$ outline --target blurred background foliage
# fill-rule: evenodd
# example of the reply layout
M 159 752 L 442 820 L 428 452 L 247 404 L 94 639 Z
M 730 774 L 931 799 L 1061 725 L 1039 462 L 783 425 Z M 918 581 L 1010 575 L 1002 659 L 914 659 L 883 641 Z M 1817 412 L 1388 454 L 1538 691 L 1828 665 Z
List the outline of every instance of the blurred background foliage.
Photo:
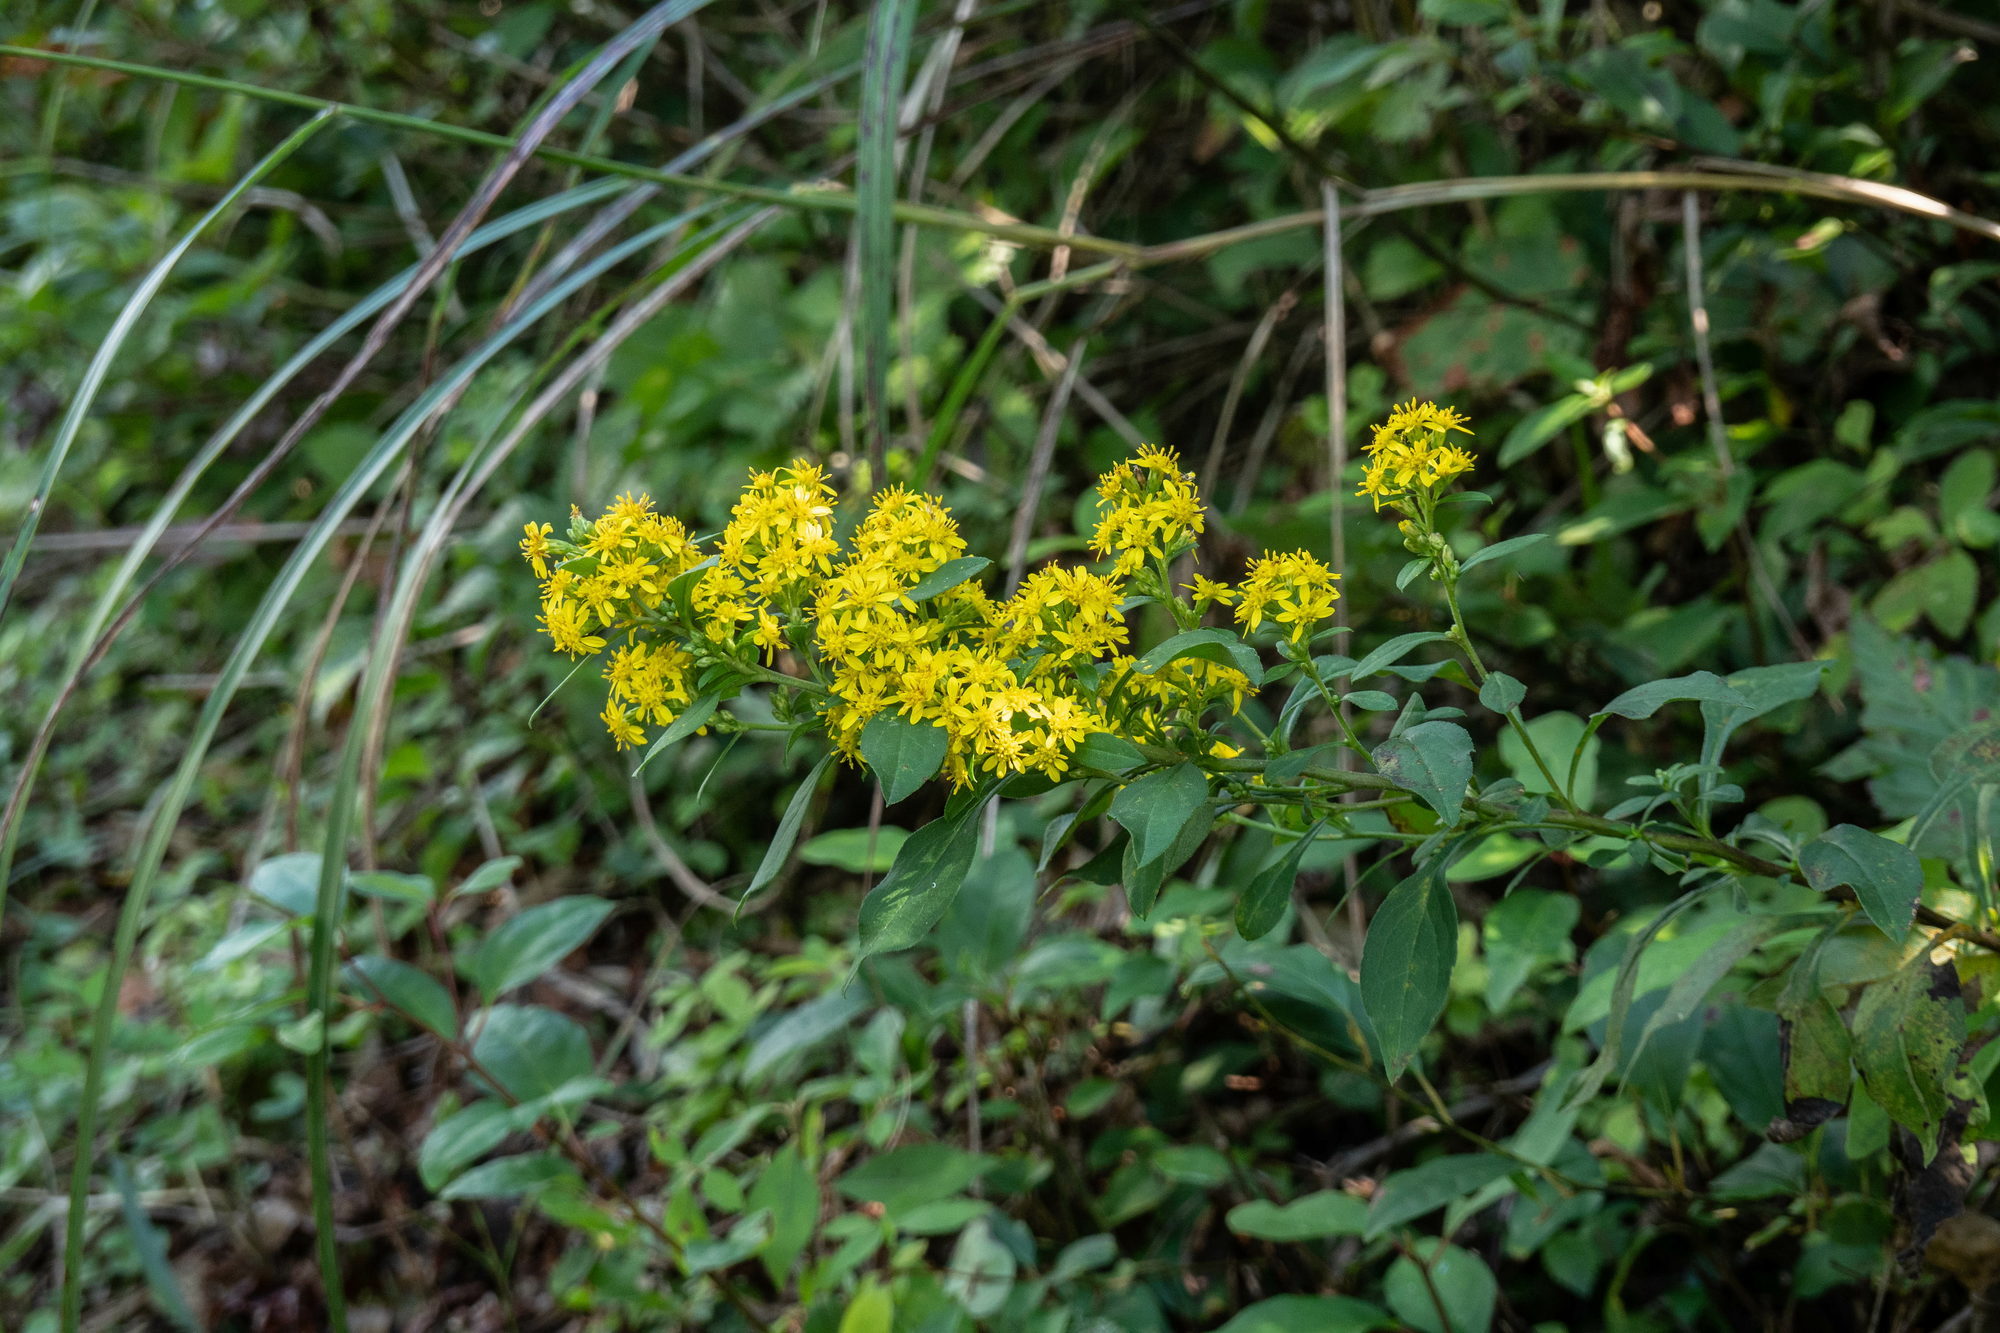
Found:
M 1963 1302 L 1953 1278 L 1897 1264 L 1887 1121 L 1863 1109 L 1789 1147 L 1761 1137 L 1781 1109 L 1775 1024 L 1753 966 L 1585 1110 L 1561 1163 L 1604 1188 L 1566 1198 L 1499 1180 L 1351 1066 L 1353 957 L 1338 845 L 1312 852 L 1298 919 L 1254 947 L 1217 935 L 1269 841 L 1220 838 L 1141 926 L 1110 887 L 1035 871 L 1053 800 L 1013 808 L 935 945 L 878 961 L 846 986 L 861 887 L 941 798 L 926 792 L 871 836 L 869 786 L 849 774 L 812 792 L 798 863 L 731 916 L 810 757 L 697 737 L 632 777 L 604 742 L 591 689 L 537 643 L 519 525 L 634 488 L 713 531 L 748 469 L 812 454 L 853 484 L 874 430 L 845 211 L 779 208 L 617 350 L 464 508 L 399 654 L 385 738 L 367 768 L 347 947 L 404 966 L 415 1009 L 482 983 L 475 960 L 524 911 L 565 948 L 482 1021 L 477 1075 L 350 973 L 332 1031 L 337 1215 L 352 1328 L 1152 1329 L 1932 1327 Z M 1395 592 L 1400 540 L 1328 476 L 1324 236 L 1315 218 L 1327 172 L 1361 187 L 1754 162 L 1907 188 L 1978 216 L 2000 216 L 1999 25 L 1938 3 L 1192 0 L 1174 5 L 916 4 L 898 195 L 982 218 L 1154 246 L 1244 227 L 1244 236 L 1008 304 L 1013 291 L 1103 258 L 928 225 L 897 233 L 886 406 L 887 474 L 941 489 L 978 550 L 1001 551 L 1024 504 L 1031 560 L 1075 551 L 1073 498 L 1138 439 L 1179 447 L 1215 506 L 1208 559 L 1227 570 L 1263 545 L 1327 551 L 1338 500 L 1355 643 L 1440 624 L 1421 588 Z M 1932 217 L 1780 192 L 1561 189 L 1348 218 L 1343 249 L 1349 436 L 1413 393 L 1470 413 L 1495 508 L 1464 523 L 1467 548 L 1517 530 L 1558 534 L 1465 595 L 1467 615 L 1554 730 L 1630 684 L 1675 672 L 1829 658 L 1823 695 L 1764 719 L 1730 769 L 1754 809 L 1793 835 L 1916 814 L 1936 742 L 1993 715 L 2000 644 L 1995 518 L 2000 247 Z M 107 949 L 142 828 L 230 649 L 288 553 L 391 421 L 476 344 L 584 225 L 579 209 L 464 256 L 292 454 L 158 586 L 67 707 L 23 823 L 0 945 L 0 1311 L 10 1327 L 52 1328 L 91 1007 L 118 985 L 82 1261 L 87 1327 L 322 1327 L 303 1139 L 302 920 L 367 648 L 386 632 L 386 588 L 453 471 L 487 445 L 595 312 L 710 221 L 702 217 L 584 286 L 483 366 L 314 563 L 228 712 L 171 843 L 130 970 L 112 980 Z M 497 158 L 491 146 L 344 118 L 303 145 L 198 239 L 135 326 L 61 471 L 0 632 L 0 761 L 12 786 L 94 601 L 191 456 L 307 339 L 425 254 Z M 266 99 L 0 55 L 0 529 L 18 531 L 82 374 L 146 270 L 308 112 Z M 626 3 L 15 0 L 0 23 L 5 41 L 179 69 L 511 136 L 578 63 L 637 16 Z M 550 144 L 776 188 L 853 181 L 866 9 L 752 0 L 678 22 L 561 123 Z M 1528 1131 L 1529 1094 L 1601 1040 L 1608 968 L 1672 890 L 1661 875 L 1539 860 L 1511 896 L 1506 848 L 1461 867 L 1462 967 L 1426 1071 L 1456 1119 L 1494 1140 Z M 327 356 L 310 364 L 193 485 L 161 549 L 220 508 L 334 374 Z M 1607 791 L 1692 752 L 1687 718 L 1602 737 L 1596 782 Z M 591 179 L 545 158 L 525 165 L 495 218 Z M 1691 312 L 1704 306 L 1721 421 L 1709 420 Z M 632 236 L 691 200 L 667 190 L 617 230 Z

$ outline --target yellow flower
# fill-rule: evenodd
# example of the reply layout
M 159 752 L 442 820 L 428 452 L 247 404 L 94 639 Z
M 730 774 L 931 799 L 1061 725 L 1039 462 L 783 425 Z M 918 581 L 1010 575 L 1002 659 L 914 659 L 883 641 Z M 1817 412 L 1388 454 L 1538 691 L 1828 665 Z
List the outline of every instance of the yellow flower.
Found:
M 1169 560 L 1191 546 L 1204 529 L 1204 510 L 1192 474 L 1182 473 L 1176 453 L 1146 445 L 1133 458 L 1121 463 L 1100 478 L 1097 490 L 1104 507 L 1089 546 L 1098 556 L 1114 556 L 1114 573 L 1126 577 L 1142 568 L 1148 559 Z
M 550 637 L 555 651 L 575 656 L 599 651 L 606 646 L 605 638 L 590 633 L 589 614 L 583 606 L 566 598 L 557 597 L 546 600 L 539 620 Z
M 1198 573 L 1193 576 L 1192 584 L 1182 585 L 1191 595 L 1194 606 L 1199 610 L 1213 604 L 1228 606 L 1234 604 L 1239 594 L 1226 584 L 1209 579 Z
M 1305 551 L 1283 554 L 1267 554 L 1252 562 L 1241 586 L 1241 598 L 1234 615 L 1247 632 L 1255 632 L 1267 616 L 1287 629 L 1287 637 L 1296 645 L 1308 639 L 1317 623 L 1332 618 L 1334 604 L 1341 594 L 1335 584 L 1339 576 Z
M 626 716 L 624 710 L 615 703 L 609 703 L 600 715 L 614 741 L 615 748 L 619 750 L 636 747 L 646 742 L 644 730 Z
M 524 525 L 525 536 L 519 544 L 523 556 L 531 565 L 538 580 L 549 577 L 547 562 L 551 554 L 548 539 L 552 529 L 550 524 L 529 522 Z
M 1376 509 L 1414 496 L 1429 497 L 1439 486 L 1473 469 L 1476 461 L 1469 452 L 1446 441 L 1450 432 L 1471 433 L 1458 411 L 1415 400 L 1395 408 L 1386 422 L 1377 426 L 1367 447 L 1363 480 L 1357 493 L 1371 497 Z
M 758 616 L 758 625 L 753 637 L 754 643 L 763 650 L 766 665 L 774 663 L 776 652 L 786 643 L 780 621 L 767 611 L 759 611 Z

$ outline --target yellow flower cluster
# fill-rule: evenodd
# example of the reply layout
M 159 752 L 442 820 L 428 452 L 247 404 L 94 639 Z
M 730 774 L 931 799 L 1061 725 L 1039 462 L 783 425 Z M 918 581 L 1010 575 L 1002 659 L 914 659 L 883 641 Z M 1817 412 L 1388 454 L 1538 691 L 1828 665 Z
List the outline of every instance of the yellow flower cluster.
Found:
M 1114 559 L 1114 572 L 1126 578 L 1143 567 L 1148 558 L 1165 561 L 1191 547 L 1204 528 L 1203 508 L 1192 474 L 1182 473 L 1178 457 L 1171 451 L 1144 445 L 1132 459 L 1120 463 L 1099 479 L 1098 494 L 1105 507 L 1090 544 L 1093 553 Z
M 1376 509 L 1407 500 L 1425 504 L 1438 486 L 1473 469 L 1476 460 L 1467 450 L 1448 442 L 1450 432 L 1472 433 L 1456 410 L 1414 400 L 1395 408 L 1387 422 L 1376 427 L 1365 450 L 1367 458 L 1359 494 L 1372 497 Z
M 1103 509 L 1090 546 L 1107 564 L 1094 568 L 1054 565 L 1036 570 L 1004 601 L 982 590 L 954 518 L 939 499 L 894 487 L 881 492 L 843 543 L 835 495 L 822 469 L 804 460 L 750 477 L 720 537 L 703 544 L 643 496 L 623 495 L 594 520 L 574 511 L 568 533 L 556 538 L 548 524 L 528 523 L 519 549 L 541 584 L 541 624 L 556 652 L 597 656 L 609 692 L 602 718 L 618 749 L 645 745 L 650 729 L 670 725 L 699 696 L 762 680 L 797 692 L 779 716 L 813 720 L 848 760 L 859 761 L 867 724 L 885 715 L 937 727 L 947 739 L 942 775 L 961 789 L 985 778 L 1033 773 L 1062 778 L 1084 738 L 1103 731 L 1154 744 L 1174 742 L 1215 706 L 1237 711 L 1253 687 L 1243 670 L 1186 656 L 1147 671 L 1130 651 L 1129 611 L 1145 602 L 1171 603 L 1182 627 L 1195 623 L 1206 606 L 1231 606 L 1246 633 L 1271 621 L 1297 645 L 1329 617 L 1337 594 L 1332 571 L 1304 553 L 1265 555 L 1239 588 L 1194 574 L 1192 603 L 1177 600 L 1163 581 L 1164 565 L 1190 550 L 1203 528 L 1202 498 L 1172 452 L 1149 447 L 1099 479 Z
M 1252 562 L 1236 594 L 1235 617 L 1248 633 L 1257 631 L 1266 616 L 1285 628 L 1286 636 L 1295 645 L 1303 644 L 1319 623 L 1331 618 L 1340 593 L 1335 584 L 1339 576 L 1327 566 L 1302 550 L 1287 554 L 1267 554 Z

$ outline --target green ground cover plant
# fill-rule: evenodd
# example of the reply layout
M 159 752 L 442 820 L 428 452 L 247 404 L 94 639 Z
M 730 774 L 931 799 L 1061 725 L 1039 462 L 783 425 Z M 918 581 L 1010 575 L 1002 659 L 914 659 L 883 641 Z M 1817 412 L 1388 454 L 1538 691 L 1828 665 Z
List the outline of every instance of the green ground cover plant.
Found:
M 1990 1316 L 2000 664 L 1992 98 L 1977 75 L 2000 33 L 1969 9 L 1835 4 L 983 5 L 20 4 L 0 20 L 0 756 L 0 1320 L 8 1329 L 1384 1329 L 1979 1328 Z

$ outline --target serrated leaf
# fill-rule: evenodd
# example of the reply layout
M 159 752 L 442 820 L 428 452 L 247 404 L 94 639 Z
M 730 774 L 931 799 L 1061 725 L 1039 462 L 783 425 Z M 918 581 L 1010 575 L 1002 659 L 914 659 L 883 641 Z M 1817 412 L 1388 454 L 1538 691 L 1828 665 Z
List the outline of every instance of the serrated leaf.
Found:
M 1799 866 L 1811 886 L 1824 894 L 1844 884 L 1851 887 L 1870 920 L 1892 940 L 1902 941 L 1912 923 L 1924 876 L 1920 861 L 1909 848 L 1853 824 L 1840 824 L 1806 845 L 1799 853 Z
M 1437 812 L 1447 825 L 1456 824 L 1461 816 L 1465 796 L 1473 771 L 1473 742 L 1465 729 L 1449 721 L 1426 721 L 1413 726 L 1373 749 L 1371 756 L 1380 774 L 1421 798 Z
M 537 979 L 589 939 L 613 908 L 607 900 L 588 896 L 563 897 L 528 909 L 502 924 L 480 944 L 467 961 L 467 972 L 489 1002 L 509 990 Z
M 1446 857 L 1439 855 L 1394 888 L 1377 911 L 1365 938 L 1360 980 L 1362 1000 L 1382 1047 L 1382 1061 L 1391 1078 L 1399 1076 L 1444 1009 L 1456 956 L 1457 910 L 1443 873 Z
M 928 722 L 913 722 L 897 714 L 885 712 L 876 715 L 864 726 L 859 743 L 862 755 L 883 786 L 883 803 L 894 805 L 918 790 L 941 769 L 950 741 L 944 729 Z
M 1254 876 L 1239 898 L 1235 913 L 1236 930 L 1241 938 L 1248 940 L 1260 938 L 1276 926 L 1289 903 L 1301 859 L 1317 835 L 1322 824 L 1316 822 L 1278 859 Z
M 707 725 L 722 699 L 722 691 L 712 689 L 693 700 L 667 727 L 654 741 L 641 761 L 632 771 L 635 776 L 662 750 L 694 734 Z
M 980 576 L 993 564 L 988 558 L 967 556 L 950 559 L 915 583 L 904 595 L 913 602 L 924 602 Z
M 1483 548 L 1461 562 L 1461 573 L 1467 572 L 1481 565 L 1498 559 L 1546 540 L 1550 534 L 1544 533 L 1529 533 L 1499 541 Z
M 1261 685 L 1263 680 L 1262 662 L 1256 651 L 1231 632 L 1213 628 L 1198 628 L 1173 635 L 1139 658 L 1136 665 L 1138 670 L 1149 674 L 1156 673 L 1174 661 L 1192 657 L 1235 668 L 1248 677 L 1252 688 Z

